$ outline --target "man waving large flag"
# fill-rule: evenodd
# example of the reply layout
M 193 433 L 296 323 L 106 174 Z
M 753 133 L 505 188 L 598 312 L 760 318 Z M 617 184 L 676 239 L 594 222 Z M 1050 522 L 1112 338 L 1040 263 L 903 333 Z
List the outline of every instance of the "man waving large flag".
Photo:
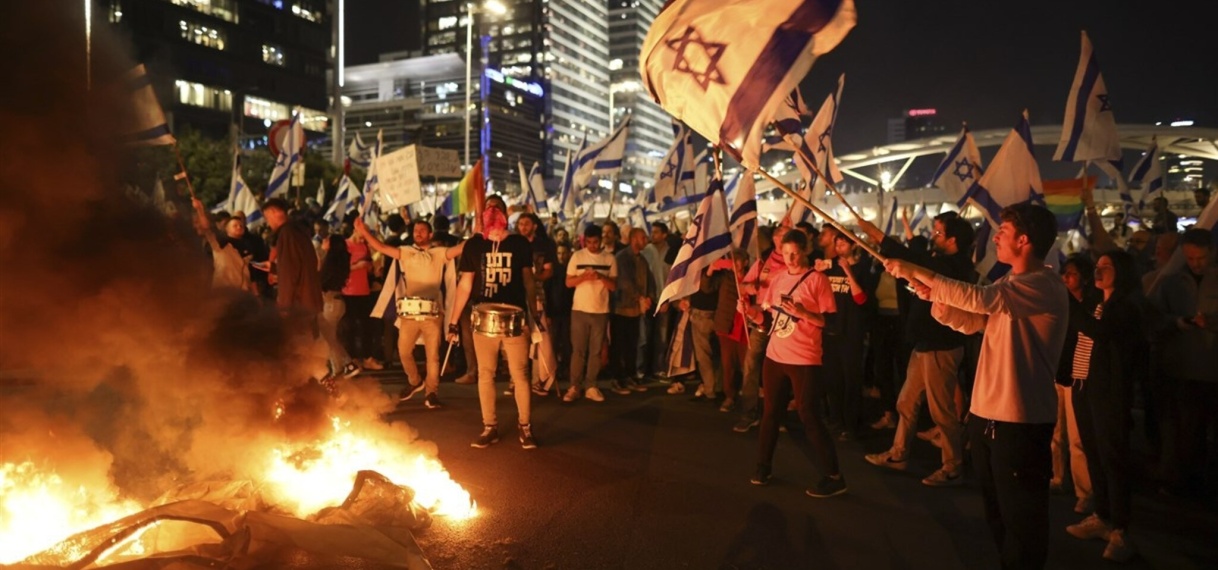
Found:
M 1056 161 L 1080 161 L 1103 160 L 1120 163 L 1121 155 L 1116 123 L 1109 100 L 1109 96 L 1088 36 L 1084 30 L 1082 34 L 1082 44 L 1080 58 L 1071 90 L 1067 101 L 1062 135 L 1054 156 Z
M 809 71 L 815 59 L 836 47 L 857 21 L 854 0 L 671 0 L 653 21 L 640 52 L 640 70 L 646 89 L 660 106 L 713 143 L 740 155 L 747 148 L 758 147 L 776 106 L 781 104 Z M 752 171 L 758 168 L 756 153 L 748 152 L 743 164 Z
M 661 293 L 657 307 L 669 300 L 683 298 L 699 290 L 702 275 L 710 265 L 732 250 L 732 237 L 729 229 L 722 180 L 717 178 L 711 182 L 707 193 L 691 221 L 687 232 L 674 261 L 666 284 Z

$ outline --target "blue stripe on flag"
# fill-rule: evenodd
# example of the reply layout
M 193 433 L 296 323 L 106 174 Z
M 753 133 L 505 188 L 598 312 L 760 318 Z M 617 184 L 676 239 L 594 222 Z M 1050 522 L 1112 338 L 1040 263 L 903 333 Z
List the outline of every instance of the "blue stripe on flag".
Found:
M 680 280 L 688 273 L 690 264 L 699 258 L 710 254 L 719 249 L 728 248 L 732 247 L 732 241 L 730 233 L 711 237 L 694 248 L 690 258 L 674 266 L 672 269 L 667 283 L 672 283 Z
M 720 139 L 731 143 L 743 140 L 760 117 L 775 88 L 807 48 L 810 38 L 830 22 L 841 4 L 841 0 L 803 1 L 784 23 L 779 25 L 751 68 L 741 81 L 729 104 L 720 133 Z
M 1080 141 L 1087 114 L 1086 110 L 1093 89 L 1100 73 L 1094 52 L 1089 57 L 1083 79 L 1075 102 L 1074 119 L 1069 140 L 1063 152 L 1061 160 L 1066 161 L 1073 161 L 1075 152 Z M 1030 148 L 1031 146 L 1030 131 L 1028 138 Z
M 966 136 L 960 136 L 955 145 L 947 155 L 933 175 L 931 181 L 938 181 L 947 171 L 947 169 L 953 166 L 957 158 L 963 150 L 966 140 Z

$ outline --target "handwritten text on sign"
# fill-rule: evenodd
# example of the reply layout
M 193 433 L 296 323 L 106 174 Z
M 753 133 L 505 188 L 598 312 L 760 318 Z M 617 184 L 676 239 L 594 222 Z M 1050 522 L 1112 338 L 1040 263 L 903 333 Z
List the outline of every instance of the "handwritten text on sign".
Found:
M 382 199 L 391 206 L 401 206 L 415 203 L 422 199 L 420 176 L 443 178 L 460 178 L 461 174 L 457 152 L 452 150 L 427 148 L 417 145 L 411 145 L 378 158 L 376 165 Z

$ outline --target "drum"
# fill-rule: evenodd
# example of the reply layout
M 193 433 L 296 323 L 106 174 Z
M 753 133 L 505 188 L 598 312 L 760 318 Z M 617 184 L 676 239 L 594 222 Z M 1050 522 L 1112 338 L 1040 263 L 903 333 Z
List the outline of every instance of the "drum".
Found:
M 525 315 L 522 309 L 512 305 L 493 303 L 484 303 L 473 306 L 471 322 L 474 333 L 492 337 L 515 337 L 520 336 L 524 333 L 525 323 Z
M 440 304 L 434 300 L 418 297 L 404 297 L 397 300 L 397 314 L 403 318 L 412 319 L 419 319 L 436 318 L 440 316 Z

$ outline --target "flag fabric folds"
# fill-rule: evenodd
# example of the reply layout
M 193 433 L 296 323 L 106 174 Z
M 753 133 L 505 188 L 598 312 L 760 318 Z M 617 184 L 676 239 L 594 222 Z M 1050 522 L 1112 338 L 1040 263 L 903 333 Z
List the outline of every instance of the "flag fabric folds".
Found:
M 668 201 L 694 194 L 695 170 L 695 157 L 692 140 L 692 131 L 683 125 L 678 125 L 678 130 L 675 141 L 670 147 L 660 166 L 653 186 L 651 200 L 654 204 L 661 205 Z
M 530 169 L 526 171 L 522 162 L 518 160 L 518 168 L 523 194 L 524 203 L 532 206 L 532 211 L 538 214 L 548 209 L 547 197 L 539 163 L 535 162 Z
M 1130 175 L 1130 184 L 1140 187 L 1142 191 L 1138 203 L 1138 210 L 1142 210 L 1146 202 L 1158 196 L 1163 191 L 1163 176 L 1161 164 L 1159 160 L 1159 149 L 1157 143 L 1157 138 L 1152 138 L 1151 144 L 1143 156 L 1134 166 Z
M 823 190 L 827 188 L 822 181 L 818 181 L 813 168 L 807 164 L 807 157 L 811 157 L 817 168 L 835 185 L 841 182 L 844 178 L 837 166 L 832 153 L 832 135 L 844 85 L 844 73 L 839 78 L 836 90 L 828 95 L 817 112 L 802 139 L 793 141 L 801 150 L 794 155 L 795 163 L 808 185 L 814 187 L 820 182 Z M 816 195 L 816 188 L 813 188 L 813 195 Z
M 621 124 L 608 137 L 597 143 L 582 149 L 575 159 L 576 170 L 574 175 L 575 185 L 579 187 L 586 187 L 597 174 L 602 176 L 619 172 L 623 163 L 631 118 L 628 114 Z
M 965 126 L 953 147 L 947 154 L 937 169 L 932 179 L 932 185 L 940 189 L 952 200 L 958 201 L 962 199 L 972 185 L 978 181 L 983 172 L 980 152 L 969 129 Z
M 1054 161 L 1071 161 L 1106 160 L 1119 162 L 1122 158 L 1115 119 L 1109 101 L 1109 95 L 1086 31 L 1082 33 L 1080 58 L 1067 102 L 1061 138 L 1054 155 Z
M 304 138 L 303 128 L 300 123 L 300 113 L 298 109 L 293 115 L 288 127 L 286 136 L 272 171 L 265 194 L 266 199 L 287 196 L 290 186 L 292 170 L 296 163 L 302 160 L 301 149 Z
M 574 157 L 581 155 L 587 147 L 586 134 L 574 156 L 569 151 L 565 163 L 563 176 L 560 186 L 559 211 L 560 219 L 564 220 L 576 215 L 577 199 L 579 191 L 582 187 L 576 185 Z
M 319 207 L 325 205 L 326 203 L 325 197 L 326 195 L 325 191 L 324 180 L 319 180 L 319 186 L 316 193 L 315 200 Z
M 933 233 L 933 218 L 929 216 L 928 210 L 924 201 L 919 203 L 919 205 L 914 214 L 910 223 L 910 227 L 913 234 L 931 238 Z
M 347 213 L 356 207 L 359 202 L 360 194 L 358 190 L 348 176 L 344 174 L 340 179 L 334 200 L 330 204 L 329 208 L 324 213 L 323 218 L 335 226 L 340 223 Z
M 349 163 L 366 169 L 370 166 L 372 151 L 371 145 L 364 143 L 357 132 L 349 146 L 347 151 Z
M 454 193 L 452 208 L 452 215 L 458 215 L 480 212 L 484 203 L 486 189 L 483 167 L 484 161 L 478 160 L 462 179 Z
M 170 130 L 162 108 L 157 100 L 151 84 L 151 79 L 142 63 L 125 73 L 121 80 L 122 87 L 130 95 L 130 106 L 119 140 L 132 145 L 164 145 L 175 144 L 176 140 Z
M 745 171 L 738 176 L 736 185 L 738 189 L 729 221 L 734 246 L 748 251 L 750 260 L 757 260 L 761 256 L 757 238 L 758 218 L 758 209 L 755 184 L 752 173 Z
M 892 196 L 892 203 L 886 220 L 884 233 L 888 236 L 894 236 L 896 227 L 895 223 L 898 216 L 899 208 L 898 200 L 896 196 Z
M 1034 156 L 1031 131 L 1026 109 L 1019 121 L 1005 139 L 989 167 L 981 177 L 957 204 L 962 207 L 970 198 L 987 213 L 992 221 L 996 222 L 1003 207 L 1029 201 L 1043 204 L 1043 192 L 1039 169 Z
M 690 312 L 682 312 L 670 341 L 667 375 L 672 378 L 695 372 L 693 328 L 690 323 Z
M 378 162 L 383 150 L 383 131 L 378 131 L 377 140 L 370 155 L 370 165 L 367 171 L 364 184 L 362 200 L 359 205 L 359 212 L 362 217 L 370 210 L 370 202 L 374 202 L 373 198 L 379 189 Z
M 854 0 L 671 0 L 652 23 L 640 52 L 640 70 L 644 85 L 654 101 L 672 115 L 715 144 L 739 155 L 747 169 L 756 170 L 762 136 L 776 109 L 807 74 L 816 58 L 836 48 L 856 22 Z
M 1094 188 L 1096 177 L 1086 177 L 1057 180 L 1047 180 L 1043 182 L 1045 205 L 1053 213 L 1057 220 L 1058 232 L 1068 231 L 1077 227 L 1083 215 L 1084 208 L 1081 197 L 1084 185 Z
M 701 276 L 710 265 L 732 249 L 732 237 L 729 229 L 722 180 L 717 178 L 710 183 L 710 188 L 690 222 L 689 227 L 675 259 L 666 284 L 661 292 L 657 307 L 670 300 L 686 297 L 699 289 Z

